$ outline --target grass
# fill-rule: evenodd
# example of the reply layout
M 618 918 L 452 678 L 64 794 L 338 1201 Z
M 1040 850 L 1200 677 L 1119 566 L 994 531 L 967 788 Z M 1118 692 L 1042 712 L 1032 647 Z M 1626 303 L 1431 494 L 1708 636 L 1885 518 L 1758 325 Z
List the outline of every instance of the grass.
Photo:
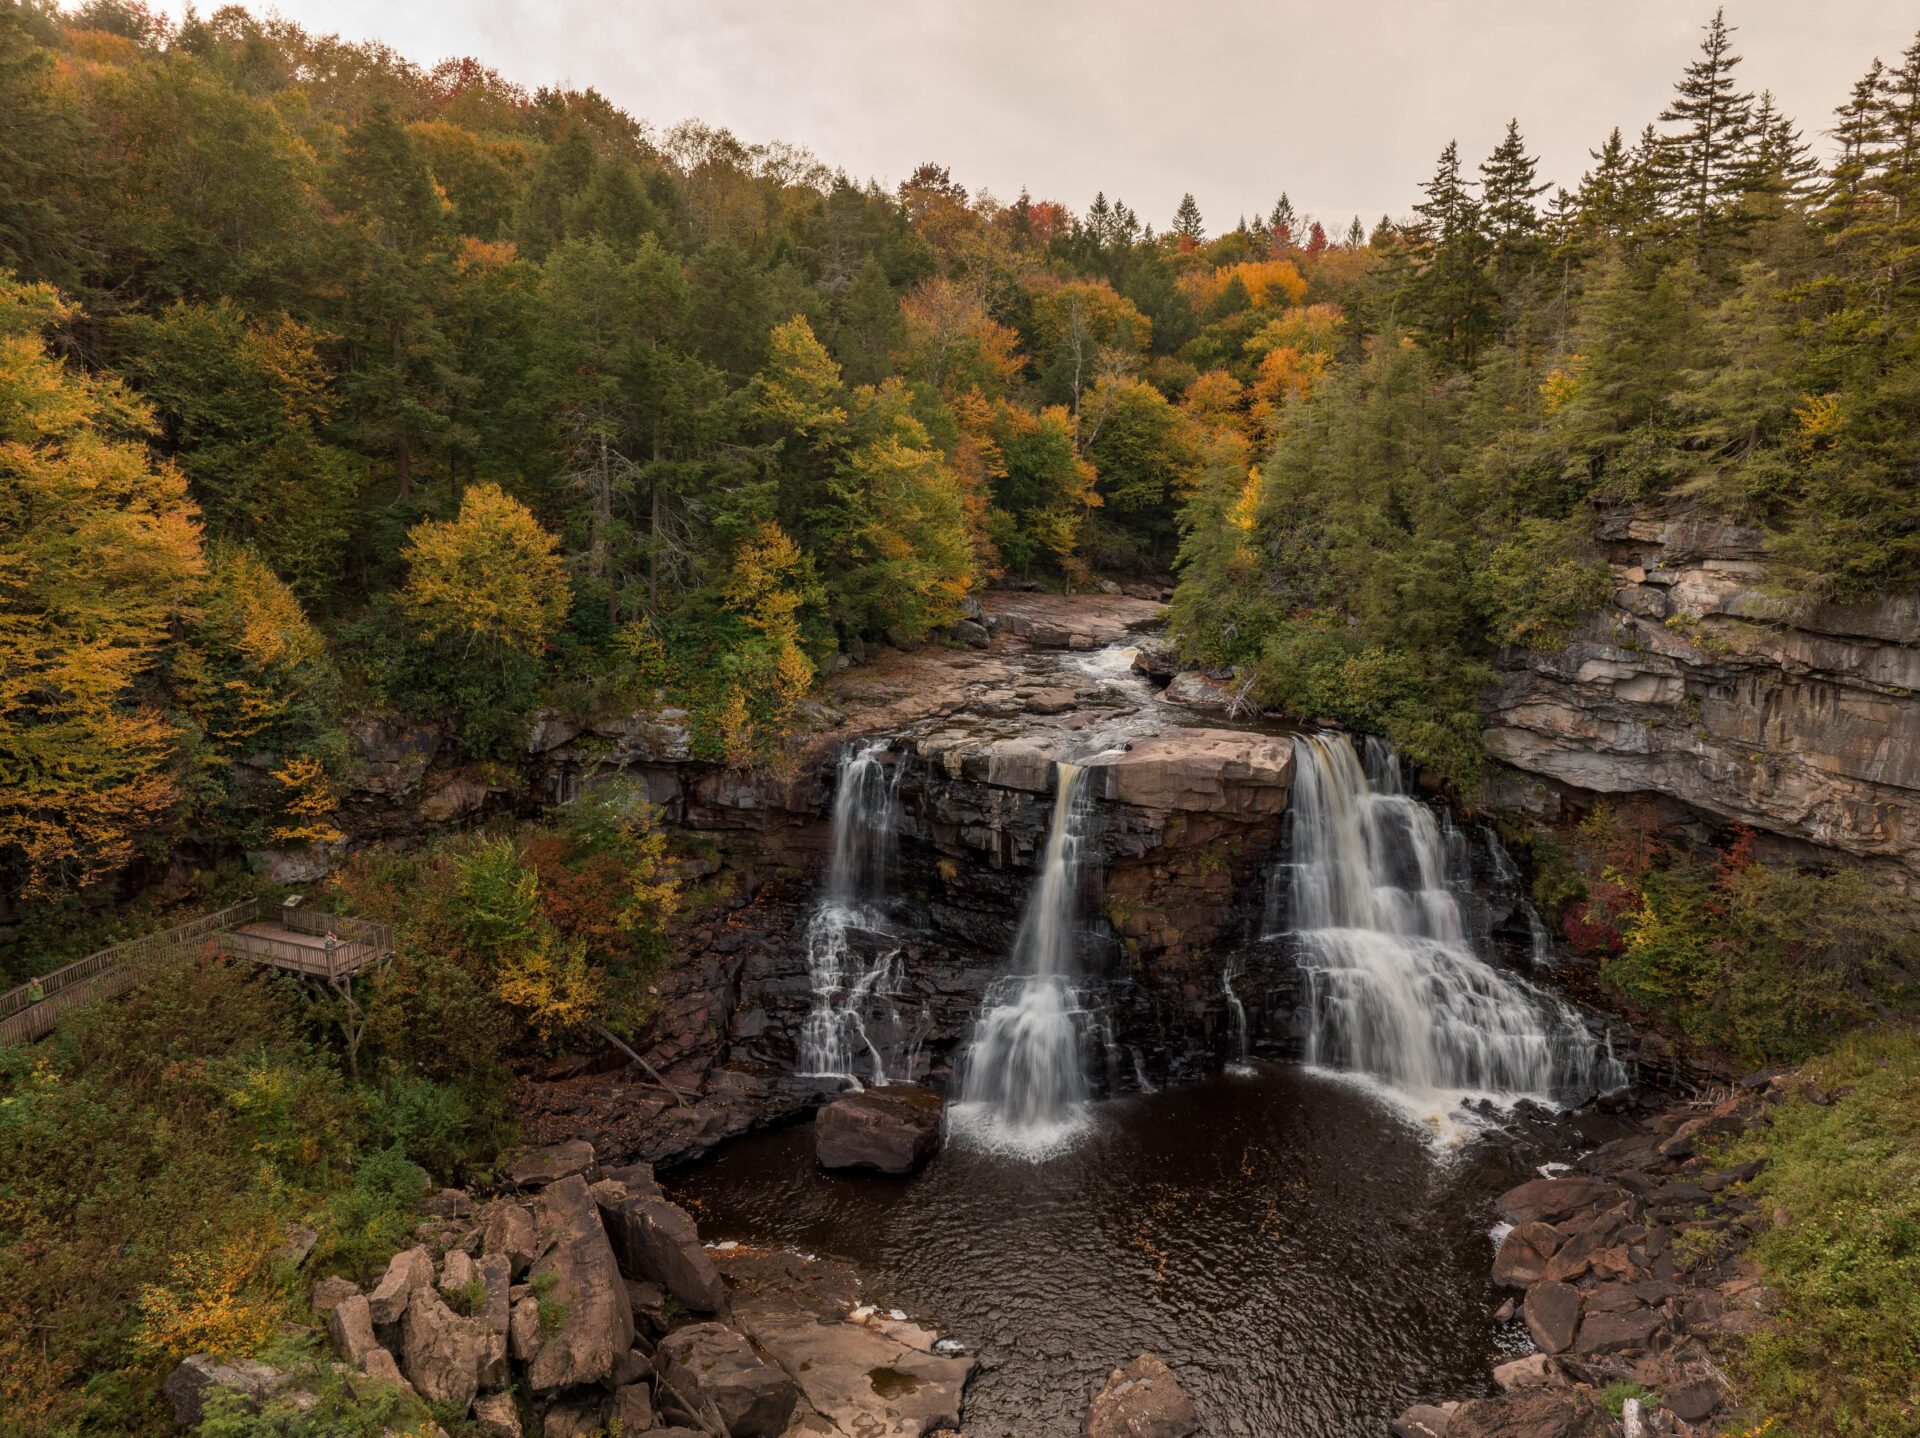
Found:
M 1639 1383 L 1629 1379 L 1619 1378 L 1608 1382 L 1597 1394 L 1599 1401 L 1616 1420 L 1623 1418 L 1625 1403 L 1629 1400 L 1637 1399 L 1650 1407 L 1658 1403 L 1658 1394 Z
M 1909 1438 L 1920 1430 L 1920 1033 L 1909 1028 L 1856 1035 L 1806 1066 L 1794 1096 L 1776 1110 L 1773 1125 L 1734 1144 L 1734 1156 L 1768 1158 L 1770 1162 L 1751 1189 L 1778 1219 L 1753 1248 L 1766 1279 L 1781 1295 L 1780 1323 L 1749 1341 L 1739 1368 L 1747 1406 L 1763 1418 L 1778 1419 L 1771 1438 Z M 1809 1085 L 1831 1102 L 1813 1103 Z

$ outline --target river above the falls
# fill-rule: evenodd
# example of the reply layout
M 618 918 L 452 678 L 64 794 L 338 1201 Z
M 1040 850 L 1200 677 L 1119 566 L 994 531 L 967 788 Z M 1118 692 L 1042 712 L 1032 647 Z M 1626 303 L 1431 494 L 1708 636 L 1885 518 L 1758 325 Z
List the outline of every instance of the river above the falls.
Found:
M 668 1181 L 709 1242 L 735 1240 L 845 1258 L 862 1270 L 870 1299 L 931 1321 L 969 1346 L 983 1368 L 967 1391 L 968 1438 L 1065 1438 L 1078 1433 L 1090 1399 L 1110 1370 L 1146 1350 L 1166 1359 L 1196 1402 L 1206 1434 L 1272 1438 L 1347 1438 L 1378 1433 L 1412 1401 L 1479 1391 L 1492 1364 L 1525 1338 L 1492 1322 L 1490 1197 L 1531 1172 L 1544 1155 L 1491 1135 L 1449 1153 L 1352 1084 L 1287 1063 L 1153 1093 L 1097 1102 L 1090 1130 L 1075 1148 L 1040 1164 L 951 1144 L 914 1180 L 824 1173 L 814 1162 L 811 1126 L 787 1127 L 738 1140 Z

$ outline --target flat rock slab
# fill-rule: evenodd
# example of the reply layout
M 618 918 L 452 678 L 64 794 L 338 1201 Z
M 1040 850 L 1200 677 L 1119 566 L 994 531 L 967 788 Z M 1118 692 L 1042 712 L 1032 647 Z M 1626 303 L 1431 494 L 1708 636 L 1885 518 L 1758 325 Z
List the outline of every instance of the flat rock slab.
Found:
M 1152 810 L 1227 813 L 1242 817 L 1276 816 L 1287 808 L 1294 770 L 1293 744 L 1287 736 L 1224 729 L 1179 728 L 1133 741 L 1124 752 L 1091 760 L 1088 766 L 1097 797 Z
M 1115 1369 L 1094 1399 L 1083 1427 L 1084 1438 L 1185 1438 L 1198 1430 L 1198 1414 L 1166 1364 L 1155 1355 L 1143 1354 L 1124 1367 Z
M 828 1169 L 867 1168 L 890 1174 L 911 1174 L 938 1151 L 943 1103 L 939 1095 L 928 1089 L 896 1084 L 847 1095 L 823 1107 L 815 1118 L 816 1157 Z

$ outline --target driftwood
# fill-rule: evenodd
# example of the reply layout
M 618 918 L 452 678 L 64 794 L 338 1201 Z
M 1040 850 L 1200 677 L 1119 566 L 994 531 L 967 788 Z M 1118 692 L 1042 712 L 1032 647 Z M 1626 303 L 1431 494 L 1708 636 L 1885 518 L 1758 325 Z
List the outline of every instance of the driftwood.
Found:
M 691 1107 L 684 1094 L 666 1080 L 651 1064 L 632 1048 L 603 1026 L 595 1022 L 592 1027 L 596 1034 L 620 1050 L 651 1079 L 653 1085 L 671 1094 L 680 1107 Z

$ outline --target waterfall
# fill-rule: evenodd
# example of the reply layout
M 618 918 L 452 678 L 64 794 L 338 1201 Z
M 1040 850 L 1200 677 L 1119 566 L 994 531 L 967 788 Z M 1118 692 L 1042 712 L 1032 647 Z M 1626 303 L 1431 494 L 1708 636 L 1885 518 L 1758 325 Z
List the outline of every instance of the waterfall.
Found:
M 1449 838 L 1429 807 L 1403 792 L 1398 761 L 1384 744 L 1368 740 L 1365 769 L 1349 742 L 1336 734 L 1297 737 L 1292 850 L 1286 897 L 1288 929 L 1297 944 L 1311 1018 L 1305 1055 L 1310 1063 L 1362 1076 L 1402 1108 L 1444 1131 L 1456 1128 L 1456 1112 L 1469 1098 L 1507 1104 L 1522 1098 L 1551 1103 L 1617 1087 L 1626 1080 L 1620 1066 L 1570 1005 L 1487 962 L 1469 943 L 1454 889 L 1466 883 L 1460 864 L 1450 865 Z M 1453 833 L 1452 846 L 1464 861 L 1464 847 Z
M 1228 1064 L 1228 1071 L 1247 1075 L 1255 1072 L 1251 1064 L 1249 1028 L 1246 1008 L 1232 986 L 1239 973 L 1240 965 L 1238 959 L 1230 959 L 1222 969 L 1222 988 L 1230 1018 L 1230 1030 L 1234 1057 Z
M 1039 1159 L 1068 1145 L 1088 1124 L 1089 1085 L 1080 1050 L 1085 1011 L 1070 981 L 1075 973 L 1075 937 L 1080 863 L 1088 805 L 1084 802 L 1084 769 L 1063 761 L 1056 765 L 1056 795 L 1041 870 L 1030 893 L 1014 943 L 1011 976 L 990 989 L 967 1056 L 959 1103 L 951 1109 L 954 1133 L 979 1145 Z
M 813 1002 L 799 1039 L 799 1073 L 810 1076 L 867 1079 L 877 1084 L 911 1077 L 911 1055 L 904 1045 L 897 999 L 904 987 L 899 945 L 893 941 L 885 907 L 886 882 L 893 852 L 897 815 L 898 766 L 883 762 L 888 746 L 877 740 L 848 750 L 842 757 L 831 825 L 832 850 L 824 890 L 806 929 L 806 952 Z

